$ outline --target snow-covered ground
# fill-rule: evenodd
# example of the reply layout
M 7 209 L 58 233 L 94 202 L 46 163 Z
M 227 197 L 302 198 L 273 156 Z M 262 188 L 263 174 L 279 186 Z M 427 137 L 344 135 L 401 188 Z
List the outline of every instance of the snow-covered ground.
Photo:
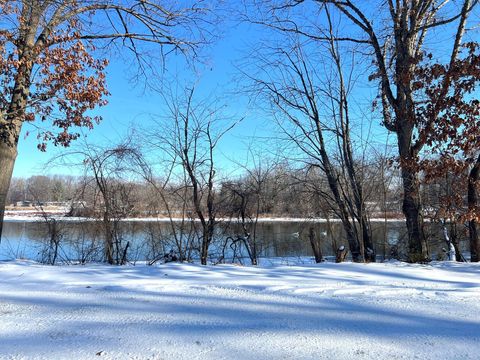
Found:
M 72 266 L 44 266 L 29 262 L 0 262 L 0 359 L 7 359 L 336 359 L 478 359 L 480 339 L 480 266 L 473 264 L 439 263 L 427 266 L 398 263 L 372 264 L 340 264 L 298 265 L 266 264 L 258 268 L 229 265 L 203 267 L 189 264 L 169 264 L 152 267 L 142 266 L 113 267 L 104 265 Z

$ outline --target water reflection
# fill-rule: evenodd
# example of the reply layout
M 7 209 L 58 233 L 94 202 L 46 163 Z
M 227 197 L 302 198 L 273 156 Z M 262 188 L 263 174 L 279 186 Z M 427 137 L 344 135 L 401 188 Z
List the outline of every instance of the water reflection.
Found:
M 334 256 L 334 248 L 343 245 L 348 246 L 340 223 L 336 222 L 327 223 L 323 222 L 299 222 L 287 221 L 283 222 L 259 222 L 256 234 L 260 257 L 284 257 L 313 256 L 308 237 L 309 229 L 312 225 L 321 241 L 323 256 Z M 119 223 L 122 244 L 130 243 L 128 256 L 130 260 L 150 260 L 170 250 L 175 242 L 170 224 L 166 222 L 153 222 L 132 221 Z M 103 256 L 103 236 L 101 223 L 90 221 L 83 222 L 58 222 L 58 230 L 61 235 L 59 260 L 92 261 L 101 261 Z M 0 259 L 25 258 L 35 260 L 42 260 L 49 239 L 49 235 L 45 222 L 6 221 L 4 225 L 4 233 L 0 247 Z M 388 258 L 393 248 L 400 252 L 406 249 L 406 232 L 404 222 L 372 222 L 372 230 L 377 253 L 380 258 Z M 227 236 L 234 237 L 242 232 L 238 224 L 221 224 L 211 248 L 212 260 L 220 257 L 220 252 L 227 252 L 225 260 L 231 255 L 232 246 L 223 246 Z M 429 239 L 430 251 L 432 255 L 439 253 L 444 245 L 440 230 L 437 225 L 429 225 Z M 182 229 L 177 223 L 177 236 L 184 244 L 195 237 L 196 228 L 187 223 Z M 247 255 L 243 249 L 238 249 L 240 258 Z

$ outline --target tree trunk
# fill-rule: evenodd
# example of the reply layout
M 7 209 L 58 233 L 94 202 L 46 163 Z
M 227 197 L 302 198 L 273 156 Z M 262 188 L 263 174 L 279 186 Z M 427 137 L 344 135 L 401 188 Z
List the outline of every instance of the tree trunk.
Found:
M 455 250 L 455 257 L 457 262 L 464 262 L 465 260 L 463 256 L 462 257 L 461 248 L 460 250 L 458 235 L 457 226 L 456 222 L 451 224 L 450 238 L 453 246 Z
M 366 262 L 376 262 L 376 256 L 375 245 L 374 245 L 369 223 L 364 209 L 361 215 L 362 236 L 364 245 L 364 258 Z
M 468 183 L 468 194 L 467 198 L 468 204 L 468 208 L 471 218 L 468 223 L 469 231 L 470 248 L 471 258 L 472 262 L 480 262 L 480 240 L 479 233 L 477 228 L 476 213 L 478 205 L 478 192 L 477 188 L 480 177 L 480 153 L 474 166 L 471 170 L 469 174 Z
M 4 215 L 6 203 L 7 195 L 9 188 L 12 175 L 17 154 L 17 150 L 15 146 L 10 146 L 4 143 L 5 142 L 0 142 L 0 204 L 0 240 L 2 235 Z
M 12 91 L 12 98 L 6 112 L 7 115 L 1 114 L 0 121 L 0 241 L 3 229 L 3 222 L 6 203 L 6 199 L 10 184 L 17 155 L 17 149 L 18 141 L 25 115 L 25 111 L 30 91 L 30 77 L 33 65 L 31 63 L 21 65 L 17 72 L 17 76 Z M 21 59 L 25 56 L 30 55 L 30 51 L 23 48 L 20 53 L 24 53 L 18 58 Z
M 403 168 L 402 173 L 404 196 L 403 201 L 402 210 L 405 215 L 408 235 L 408 242 L 409 262 L 423 262 L 428 260 L 428 253 L 423 225 L 423 220 L 419 186 L 416 174 L 408 169 Z
M 476 220 L 473 219 L 469 221 L 469 236 L 470 244 L 471 262 L 479 262 L 480 260 L 480 243 Z
M 112 265 L 114 264 L 113 255 L 113 236 L 111 223 L 107 212 L 105 212 L 103 221 L 104 225 L 105 237 L 105 243 L 104 247 L 105 257 L 108 263 L 108 264 Z
M 415 36 L 409 36 L 408 16 L 401 15 L 395 28 L 395 47 L 396 53 L 395 72 L 396 98 L 395 102 L 390 104 L 395 112 L 395 130 L 397 137 L 403 188 L 403 203 L 402 208 L 406 221 L 408 237 L 408 260 L 415 263 L 428 261 L 428 253 L 423 225 L 422 206 L 418 176 L 418 161 L 417 156 L 422 147 L 414 149 L 414 132 L 416 121 L 414 94 L 412 86 L 413 75 L 415 68 L 414 62 L 416 50 Z M 404 10 L 408 11 L 408 5 L 404 5 Z
M 317 113 L 316 115 L 315 122 L 320 149 L 319 147 L 319 151 L 324 172 L 327 178 L 328 183 L 334 199 L 339 211 L 338 214 L 341 219 L 347 238 L 352 256 L 352 260 L 355 262 L 364 262 L 363 255 L 360 250 L 359 240 L 355 233 L 353 220 L 351 223 L 349 216 L 349 212 L 341 194 L 339 180 L 336 172 L 330 161 L 323 135 L 321 123 Z
M 347 215 L 347 217 L 341 219 L 343 227 L 346 233 L 348 244 L 349 242 L 349 248 L 352 255 L 352 262 L 364 262 L 362 252 L 360 249 L 360 243 L 358 237 L 356 236 L 355 231 L 352 224 L 349 220 Z
M 255 239 L 252 246 L 252 250 L 251 263 L 253 266 L 257 266 L 258 264 L 258 258 L 256 246 Z
M 428 260 L 428 250 L 426 244 L 426 239 L 424 231 L 423 223 L 422 206 L 420 194 L 420 188 L 417 171 L 413 167 L 414 157 L 411 144 L 413 129 L 412 125 L 397 129 L 398 146 L 400 157 L 401 173 L 403 185 L 403 201 L 402 210 L 406 220 L 408 239 L 408 254 L 410 262 L 424 262 Z
M 53 218 L 52 218 L 48 220 L 48 225 L 50 236 L 50 247 L 53 252 L 51 260 L 49 263 L 54 266 L 58 255 L 59 241 L 60 241 L 57 227 L 57 223 L 55 219 Z
M 346 205 L 342 198 L 339 188 L 338 179 L 335 175 L 335 172 L 326 152 L 324 148 L 323 140 L 321 140 L 321 144 L 322 148 L 321 153 L 324 166 L 324 171 L 326 175 L 330 189 L 334 197 L 336 205 L 338 206 L 339 213 L 338 214 L 341 219 L 343 227 L 346 233 L 347 239 L 352 257 L 353 262 L 363 262 L 363 254 L 361 254 L 359 240 L 355 233 L 353 222 L 350 221 L 349 217 L 349 213 Z
M 322 256 L 320 239 L 317 238 L 314 230 L 313 226 L 309 228 L 309 238 L 312 249 L 315 259 L 316 263 L 321 263 L 323 259 L 323 256 Z
M 203 265 L 207 265 L 208 257 L 208 253 L 209 247 L 214 235 L 214 219 L 210 218 L 208 222 L 203 224 L 203 234 L 201 250 L 201 264 Z
M 207 265 L 208 255 L 209 240 L 207 234 L 204 234 L 202 241 L 201 254 L 201 265 Z

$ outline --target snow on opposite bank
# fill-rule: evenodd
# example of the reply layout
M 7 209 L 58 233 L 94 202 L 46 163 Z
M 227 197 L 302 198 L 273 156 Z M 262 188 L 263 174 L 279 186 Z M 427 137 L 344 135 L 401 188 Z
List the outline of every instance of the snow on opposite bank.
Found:
M 142 266 L 114 267 L 102 265 L 48 267 L 29 262 L 0 262 L 0 359 L 318 359 L 478 359 L 478 346 L 480 339 L 480 266 L 473 264 L 439 263 L 430 266 L 390 263 L 365 265 L 353 263 L 286 266 L 282 265 L 269 265 L 256 268 L 227 265 L 203 267 L 189 264 L 169 264 L 152 267 Z
M 5 222 L 41 222 L 46 220 L 39 211 L 25 210 L 16 210 L 14 211 L 6 211 L 4 219 Z M 340 219 L 312 218 L 282 217 L 266 217 L 258 219 L 258 222 L 274 223 L 272 222 L 283 223 L 287 222 L 294 223 L 328 223 L 326 222 L 337 223 L 342 221 Z M 176 217 L 171 218 L 167 217 L 130 217 L 119 220 L 123 222 L 175 222 L 190 221 L 191 219 Z M 101 220 L 97 218 L 81 217 L 73 217 L 67 216 L 63 213 L 58 211 L 54 212 L 49 211 L 46 214 L 49 218 L 54 217 L 57 221 L 68 222 L 77 222 L 98 221 Z M 387 219 L 381 218 L 370 218 L 370 222 L 394 222 L 392 223 L 404 222 L 403 218 L 391 218 Z M 222 218 L 215 219 L 220 222 L 240 222 L 240 219 Z M 192 221 L 199 222 L 201 221 L 197 218 Z

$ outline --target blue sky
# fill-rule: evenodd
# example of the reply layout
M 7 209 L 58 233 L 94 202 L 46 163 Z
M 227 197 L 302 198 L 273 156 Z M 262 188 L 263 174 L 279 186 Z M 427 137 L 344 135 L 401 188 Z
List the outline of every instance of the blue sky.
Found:
M 167 65 L 168 73 L 162 81 L 171 81 L 175 74 L 182 74 L 186 86 L 198 81 L 197 92 L 200 98 L 209 97 L 218 97 L 228 105 L 228 112 L 234 118 L 244 118 L 244 120 L 225 136 L 219 145 L 218 162 L 225 172 L 234 172 L 238 167 L 238 163 L 246 163 L 248 145 L 253 142 L 257 148 L 262 148 L 266 152 L 276 153 L 276 144 L 269 137 L 274 135 L 275 128 L 267 113 L 249 105 L 247 94 L 239 92 L 246 85 L 239 78 L 235 65 L 248 60 L 247 53 L 252 50 L 252 45 L 260 38 L 265 38 L 265 32 L 260 31 L 257 26 L 243 24 L 235 24 L 231 21 L 222 25 L 227 30 L 220 40 L 206 50 L 205 63 L 196 66 L 195 71 L 186 65 L 182 58 L 174 55 L 169 58 Z M 149 127 L 152 115 L 161 115 L 165 108 L 160 95 L 144 89 L 141 83 L 134 86 L 130 80 L 134 71 L 128 61 L 124 62 L 115 55 L 111 55 L 107 74 L 108 87 L 111 94 L 108 105 L 94 111 L 103 116 L 103 122 L 90 131 L 84 130 L 88 142 L 100 145 L 116 144 L 126 135 L 133 124 Z M 14 177 L 26 177 L 44 173 L 74 175 L 79 174 L 79 168 L 59 166 L 45 168 L 44 164 L 54 157 L 69 149 L 57 148 L 50 144 L 46 153 L 36 150 L 37 141 L 32 127 L 26 124 L 22 132 L 31 131 L 31 135 L 20 140 L 19 152 L 14 171 Z M 365 127 L 371 122 L 370 132 L 373 139 L 380 143 L 387 138 L 387 131 L 380 126 L 377 114 L 371 114 L 371 100 L 376 92 L 376 86 L 363 79 L 355 95 L 360 104 L 356 111 L 358 115 L 364 115 L 367 119 Z M 368 72 L 368 62 L 363 57 L 361 66 Z M 347 23 L 342 31 L 349 31 L 350 27 Z M 389 136 L 391 143 L 395 137 Z
M 267 113 L 258 108 L 249 105 L 249 99 L 246 93 L 242 93 L 243 87 L 247 85 L 240 80 L 237 64 L 250 60 L 247 55 L 260 34 L 258 27 L 251 25 L 230 23 L 228 32 L 207 51 L 205 64 L 198 64 L 194 71 L 179 57 L 173 56 L 169 58 L 167 66 L 168 73 L 162 81 L 170 81 L 175 74 L 187 74 L 184 85 L 190 85 L 194 82 L 198 82 L 196 92 L 199 98 L 217 97 L 229 106 L 227 110 L 232 119 L 244 119 L 224 136 L 218 147 L 217 163 L 225 175 L 240 171 L 239 164 L 245 164 L 248 160 L 248 148 L 254 142 L 256 150 L 263 149 L 264 156 L 273 155 L 278 151 L 276 142 L 271 139 L 275 134 L 275 126 Z M 165 108 L 160 95 L 152 91 L 145 90 L 142 84 L 132 84 L 131 78 L 135 71 L 128 62 L 124 62 L 116 56 L 112 56 L 107 71 L 108 88 L 111 94 L 108 105 L 95 110 L 93 114 L 101 114 L 104 120 L 92 130 L 82 130 L 89 143 L 106 146 L 118 143 L 125 137 L 132 126 L 149 126 L 152 116 L 161 115 Z M 23 132 L 31 131 L 28 137 L 22 136 L 18 147 L 19 152 L 14 171 L 14 177 L 25 177 L 41 174 L 54 174 L 79 175 L 81 167 L 61 166 L 57 165 L 44 167 L 49 160 L 70 150 L 50 144 L 45 153 L 38 151 L 35 130 L 31 125 L 25 124 Z M 375 130 L 385 133 L 379 126 L 374 126 Z M 366 94 L 365 98 L 370 98 L 372 94 Z M 365 87 L 362 91 L 369 90 Z M 375 91 L 373 86 L 371 91 Z
M 207 51 L 205 64 L 197 64 L 194 70 L 185 63 L 180 56 L 171 55 L 168 61 L 166 74 L 163 81 L 170 81 L 175 73 L 188 74 L 185 85 L 197 82 L 197 93 L 200 98 L 213 96 L 217 96 L 228 103 L 229 113 L 234 117 L 245 119 L 227 134 L 219 145 L 219 157 L 226 168 L 230 158 L 239 161 L 240 149 L 245 147 L 251 137 L 265 132 L 264 124 L 248 107 L 248 98 L 243 94 L 232 95 L 237 86 L 233 79 L 236 73 L 235 63 L 240 60 L 248 46 L 247 41 L 254 30 L 246 25 L 236 25 Z M 128 68 L 133 65 L 112 55 L 107 71 L 108 88 L 111 94 L 105 107 L 96 109 L 92 114 L 100 114 L 104 120 L 92 130 L 81 129 L 88 142 L 100 145 L 115 144 L 125 137 L 132 126 L 148 126 L 152 116 L 160 115 L 164 109 L 163 101 L 160 95 L 145 88 L 141 82 L 136 84 L 130 80 L 136 69 Z M 76 175 L 80 169 L 74 167 L 50 166 L 44 167 L 48 161 L 61 153 L 70 150 L 49 144 L 46 152 L 37 151 L 35 129 L 32 125 L 25 124 L 18 148 L 19 152 L 14 171 L 14 177 L 26 177 L 39 174 L 57 174 Z M 28 130 L 29 135 L 24 137 Z

